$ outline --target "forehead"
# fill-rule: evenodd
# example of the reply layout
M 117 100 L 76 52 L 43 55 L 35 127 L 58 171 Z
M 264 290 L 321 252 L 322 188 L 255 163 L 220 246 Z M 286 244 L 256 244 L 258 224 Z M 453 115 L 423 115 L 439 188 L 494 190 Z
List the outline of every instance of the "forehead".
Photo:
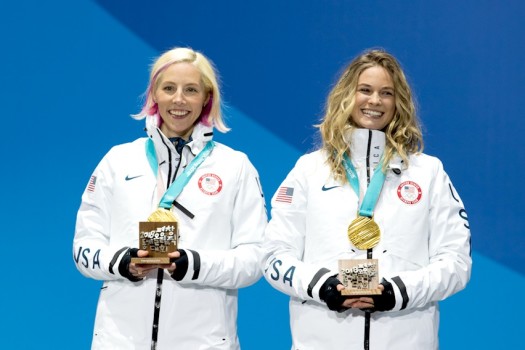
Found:
M 202 80 L 200 71 L 192 64 L 187 62 L 179 62 L 170 65 L 161 73 L 158 79 L 158 83 L 162 83 L 167 82 L 179 84 L 195 84 L 200 85 Z
M 394 87 L 392 78 L 389 72 L 384 68 L 380 66 L 374 66 L 366 69 L 361 73 L 358 79 L 358 84 L 365 84 L 374 86 L 385 87 L 389 87 L 393 88 Z

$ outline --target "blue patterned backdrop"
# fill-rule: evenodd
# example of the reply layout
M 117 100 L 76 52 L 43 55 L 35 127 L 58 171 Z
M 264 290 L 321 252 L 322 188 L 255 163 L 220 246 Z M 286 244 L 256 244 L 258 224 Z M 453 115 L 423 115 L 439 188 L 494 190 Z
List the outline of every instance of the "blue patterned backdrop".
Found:
M 260 173 L 267 201 L 300 155 L 313 149 L 316 141 L 313 125 L 320 119 L 326 95 L 344 64 L 365 48 L 382 46 L 400 58 L 416 94 L 425 135 L 427 153 L 440 157 L 467 207 L 472 234 L 474 263 L 472 279 L 466 290 L 442 303 L 440 340 L 442 349 L 501 349 L 520 344 L 522 328 L 516 318 L 525 312 L 521 294 L 525 286 L 524 226 L 525 222 L 523 175 L 525 171 L 525 155 L 522 138 L 525 129 L 521 107 L 525 68 L 522 62 L 525 51 L 525 2 L 517 1 L 462 0 L 420 1 L 289 0 L 285 1 L 88 1 L 19 1 L 0 4 L 0 75 L 2 84 L 1 105 L 6 132 L 1 139 L 2 226 L 4 263 L 0 304 L 5 325 L 0 329 L 2 349 L 89 349 L 100 282 L 86 279 L 75 270 L 72 257 L 72 243 L 76 211 L 92 170 L 110 146 L 143 136 L 143 124 L 128 117 L 139 110 L 152 58 L 174 46 L 190 46 L 210 56 L 220 71 L 230 133 L 216 136 L 218 140 L 247 153 Z M 263 281 L 240 292 L 239 330 L 243 349 L 290 349 L 287 298 L 273 290 Z

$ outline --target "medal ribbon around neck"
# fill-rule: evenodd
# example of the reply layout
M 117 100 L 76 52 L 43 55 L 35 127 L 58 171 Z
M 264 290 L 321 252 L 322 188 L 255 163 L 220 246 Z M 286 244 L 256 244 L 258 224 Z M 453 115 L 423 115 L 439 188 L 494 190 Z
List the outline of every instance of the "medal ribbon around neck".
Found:
M 382 168 L 383 162 L 382 157 L 375 170 L 359 209 L 359 216 L 351 222 L 348 228 L 348 237 L 352 244 L 359 249 L 364 250 L 370 249 L 374 247 L 379 243 L 380 237 L 380 229 L 373 219 L 373 212 L 386 177 Z M 359 182 L 357 172 L 347 154 L 344 154 L 343 164 L 350 184 L 359 199 L 360 196 Z
M 148 221 L 173 222 L 177 221 L 176 217 L 171 211 L 171 207 L 175 199 L 178 197 L 197 169 L 210 154 L 215 145 L 214 141 L 208 141 L 205 146 L 189 164 L 184 170 L 179 177 L 178 176 L 165 192 L 159 203 L 159 208 L 152 213 L 148 218 Z M 157 175 L 158 169 L 158 163 L 155 148 L 152 140 L 148 139 L 146 143 L 146 153 L 148 161 L 155 175 Z

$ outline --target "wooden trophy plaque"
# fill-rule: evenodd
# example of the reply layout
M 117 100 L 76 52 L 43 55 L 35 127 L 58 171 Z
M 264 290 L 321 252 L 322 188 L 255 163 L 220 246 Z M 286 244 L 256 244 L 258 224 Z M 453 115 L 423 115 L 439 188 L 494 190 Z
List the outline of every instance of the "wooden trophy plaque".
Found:
M 361 296 L 380 295 L 382 290 L 378 289 L 379 281 L 378 259 L 346 259 L 344 260 L 339 260 L 339 273 L 338 278 L 346 288 L 340 292 L 344 296 Z
M 132 258 L 131 261 L 136 264 L 170 264 L 170 259 L 167 254 L 177 250 L 178 236 L 178 227 L 177 222 L 148 222 L 139 222 L 139 249 L 148 251 L 149 253 L 147 257 L 139 258 L 141 257 Z

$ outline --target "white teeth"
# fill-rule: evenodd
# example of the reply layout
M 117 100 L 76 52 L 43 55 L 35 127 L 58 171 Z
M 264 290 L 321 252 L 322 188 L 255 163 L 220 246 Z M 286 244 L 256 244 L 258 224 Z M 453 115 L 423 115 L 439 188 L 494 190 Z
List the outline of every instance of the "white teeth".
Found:
M 382 115 L 383 113 L 378 111 L 368 110 L 362 110 L 363 114 L 368 115 L 374 117 L 378 117 Z
M 169 113 L 176 116 L 182 116 L 187 114 L 188 112 L 189 111 L 175 110 L 170 110 Z

